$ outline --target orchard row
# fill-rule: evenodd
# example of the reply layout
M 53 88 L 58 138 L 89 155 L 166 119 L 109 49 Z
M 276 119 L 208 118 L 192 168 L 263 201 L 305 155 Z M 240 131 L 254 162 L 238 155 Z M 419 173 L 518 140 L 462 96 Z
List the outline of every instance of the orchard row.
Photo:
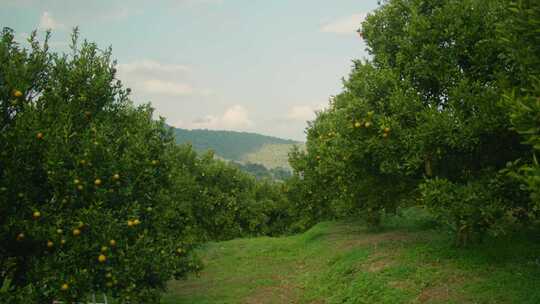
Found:
M 361 31 L 371 58 L 356 62 L 342 92 L 332 99 L 328 108 L 320 112 L 307 131 L 307 151 L 294 151 L 290 161 L 306 190 L 302 200 L 327 217 L 362 215 L 375 227 L 383 214 L 394 213 L 400 207 L 419 205 L 429 209 L 442 223 L 454 230 L 459 246 L 480 240 L 487 233 L 500 234 L 517 227 L 526 227 L 540 220 L 540 170 L 536 156 L 540 143 L 540 7 L 539 1 L 479 0 L 453 1 L 390 0 L 368 16 Z

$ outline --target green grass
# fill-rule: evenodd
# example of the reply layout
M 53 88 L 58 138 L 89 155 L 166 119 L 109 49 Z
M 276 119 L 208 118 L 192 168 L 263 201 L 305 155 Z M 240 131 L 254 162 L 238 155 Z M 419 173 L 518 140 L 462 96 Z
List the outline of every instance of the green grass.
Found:
M 453 248 L 448 235 L 443 232 L 431 229 L 432 223 L 429 218 L 415 211 L 410 211 L 400 218 L 388 219 L 383 230 L 375 232 L 367 230 L 363 224 L 358 222 L 325 222 L 300 235 L 277 238 L 263 237 L 208 244 L 199 251 L 205 263 L 205 268 L 199 275 L 180 281 L 171 282 L 163 303 L 383 303 L 540 303 L 540 238 L 538 234 L 526 233 L 509 235 L 503 238 L 491 239 L 480 245 L 464 249 Z

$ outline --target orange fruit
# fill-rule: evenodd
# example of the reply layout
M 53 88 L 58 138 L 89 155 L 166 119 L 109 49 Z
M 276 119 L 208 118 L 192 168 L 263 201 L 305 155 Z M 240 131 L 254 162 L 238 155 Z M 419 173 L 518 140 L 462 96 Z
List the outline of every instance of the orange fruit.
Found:
M 69 289 L 69 285 L 66 283 L 65 283 L 61 285 L 61 290 L 63 291 L 67 291 Z
M 115 247 L 117 243 L 116 242 L 115 240 L 110 240 L 109 243 L 111 247 Z
M 79 236 L 81 234 L 81 230 L 77 229 L 74 229 L 73 232 L 74 237 L 75 236 Z
M 13 90 L 13 93 L 12 93 L 14 97 L 18 98 L 23 96 L 23 93 L 19 90 Z
M 101 254 L 98 256 L 98 260 L 100 263 L 104 263 L 107 259 L 107 257 L 105 255 Z

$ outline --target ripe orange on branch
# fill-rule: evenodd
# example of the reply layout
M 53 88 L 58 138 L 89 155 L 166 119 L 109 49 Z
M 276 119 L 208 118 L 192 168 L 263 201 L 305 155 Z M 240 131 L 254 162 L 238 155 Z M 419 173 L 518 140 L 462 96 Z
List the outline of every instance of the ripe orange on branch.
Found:
M 13 90 L 12 95 L 17 98 L 22 97 L 23 95 L 23 93 L 19 90 L 15 90 L 17 89 Z
M 38 211 L 34 211 L 32 215 L 33 219 L 37 220 L 38 219 L 41 217 L 41 213 Z
M 107 257 L 105 255 L 101 254 L 98 256 L 98 260 L 100 263 L 104 263 L 107 259 Z

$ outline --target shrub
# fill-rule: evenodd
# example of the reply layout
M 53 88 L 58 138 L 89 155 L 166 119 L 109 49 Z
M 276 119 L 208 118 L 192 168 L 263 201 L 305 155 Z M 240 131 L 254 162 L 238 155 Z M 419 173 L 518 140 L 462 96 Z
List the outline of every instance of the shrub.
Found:
M 128 92 L 115 77 L 115 69 L 110 50 L 102 51 L 90 42 L 78 44 L 76 31 L 71 55 L 60 55 L 48 52 L 47 41 L 41 47 L 32 35 L 30 50 L 22 49 L 14 42 L 12 30 L 4 29 L 0 45 L 0 129 L 0 214 L 0 239 L 2 243 L 0 250 L 0 282 L 4 282 L 3 296 L 19 303 L 50 303 L 54 300 L 78 301 L 93 292 L 110 294 L 121 302 L 140 303 L 156 303 L 169 278 L 182 276 L 199 267 L 191 254 L 193 239 L 181 221 L 182 211 L 172 207 L 176 205 L 170 193 L 175 164 L 168 155 L 174 141 L 162 122 L 152 120 L 152 109 L 148 106 L 134 107 L 128 99 Z

